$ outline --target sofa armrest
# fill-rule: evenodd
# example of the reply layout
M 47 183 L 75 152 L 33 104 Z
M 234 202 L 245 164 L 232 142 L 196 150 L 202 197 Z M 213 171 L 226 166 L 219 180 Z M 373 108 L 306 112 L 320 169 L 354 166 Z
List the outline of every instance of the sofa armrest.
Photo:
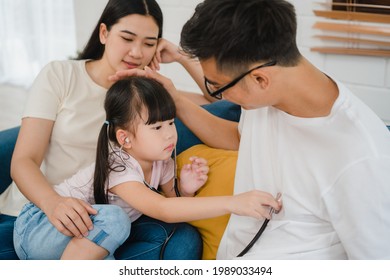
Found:
M 12 180 L 10 176 L 10 164 L 16 141 L 19 131 L 20 127 L 16 127 L 0 131 L 0 194 L 11 184 Z

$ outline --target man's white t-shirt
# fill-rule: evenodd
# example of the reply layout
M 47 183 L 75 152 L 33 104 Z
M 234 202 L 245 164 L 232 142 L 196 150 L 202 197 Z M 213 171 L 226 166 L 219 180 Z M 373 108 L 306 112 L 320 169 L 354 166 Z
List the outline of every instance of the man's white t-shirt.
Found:
M 282 192 L 283 210 L 278 214 L 274 215 L 263 234 L 242 259 L 390 259 L 390 134 L 383 122 L 364 104 L 343 85 L 338 82 L 339 94 L 329 116 L 317 118 L 303 118 L 295 117 L 272 107 L 249 110 L 243 110 L 239 125 L 241 137 L 234 189 L 235 194 L 255 189 L 269 192 L 276 196 L 277 192 Z M 252 218 L 232 215 L 220 244 L 216 259 L 231 259 L 236 257 L 254 237 L 264 221 Z

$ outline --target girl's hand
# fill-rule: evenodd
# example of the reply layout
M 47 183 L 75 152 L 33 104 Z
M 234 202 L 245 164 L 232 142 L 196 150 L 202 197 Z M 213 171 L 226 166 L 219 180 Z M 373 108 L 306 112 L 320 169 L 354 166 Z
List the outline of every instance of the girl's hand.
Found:
M 180 175 L 180 192 L 182 196 L 193 196 L 198 189 L 204 185 L 207 180 L 208 176 L 207 175 L 209 171 L 209 167 L 206 159 L 194 156 L 189 159 L 191 164 L 187 164 L 182 167 Z
M 282 207 L 282 201 L 279 199 L 275 199 L 271 194 L 257 190 L 253 190 L 251 191 L 235 195 L 231 197 L 231 203 L 229 204 L 230 212 L 237 215 L 244 216 L 249 216 L 258 219 L 264 218 L 271 219 L 270 212 L 270 207 L 274 208 L 276 212 L 280 211 Z
M 70 197 L 60 197 L 51 203 L 50 207 L 45 209 L 51 209 L 45 212 L 49 220 L 56 228 L 60 232 L 67 236 L 82 238 L 83 236 L 87 236 L 89 230 L 93 229 L 93 224 L 91 220 L 89 215 L 93 215 L 97 214 L 97 210 L 87 203 L 79 199 Z
M 160 70 L 160 63 L 165 63 L 180 62 L 181 59 L 183 55 L 180 52 L 179 47 L 165 39 L 161 38 L 159 40 L 155 55 L 149 65 L 149 67 L 153 70 Z

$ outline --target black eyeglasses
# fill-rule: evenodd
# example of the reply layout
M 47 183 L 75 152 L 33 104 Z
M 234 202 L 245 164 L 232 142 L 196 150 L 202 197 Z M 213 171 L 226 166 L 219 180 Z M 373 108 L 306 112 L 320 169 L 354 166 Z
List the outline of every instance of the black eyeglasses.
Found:
M 262 67 L 267 67 L 276 65 L 277 61 L 270 61 L 270 62 L 257 66 L 253 68 L 242 74 L 233 80 L 231 82 L 220 88 L 215 90 L 214 87 L 215 87 L 210 81 L 205 78 L 205 87 L 209 95 L 217 99 L 222 99 L 222 92 L 232 87 L 248 74 L 257 69 L 264 68 Z

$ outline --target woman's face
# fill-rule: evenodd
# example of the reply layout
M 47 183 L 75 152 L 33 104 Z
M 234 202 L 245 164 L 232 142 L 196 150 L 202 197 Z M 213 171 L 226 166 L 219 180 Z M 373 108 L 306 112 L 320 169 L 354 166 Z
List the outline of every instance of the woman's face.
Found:
M 134 14 L 121 18 L 116 24 L 112 26 L 110 31 L 108 31 L 106 25 L 102 24 L 100 27 L 100 42 L 105 45 L 105 51 L 102 59 L 105 59 L 113 72 L 129 69 L 136 68 L 142 69 L 150 63 L 155 53 L 157 46 L 159 29 L 153 18 L 150 16 L 146 16 Z

